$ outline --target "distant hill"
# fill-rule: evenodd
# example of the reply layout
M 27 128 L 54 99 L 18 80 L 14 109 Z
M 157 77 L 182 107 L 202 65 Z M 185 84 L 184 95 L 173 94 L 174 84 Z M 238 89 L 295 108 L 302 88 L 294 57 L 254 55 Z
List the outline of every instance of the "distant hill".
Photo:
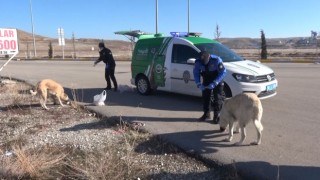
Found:
M 268 48 L 277 49 L 298 48 L 315 48 L 317 44 L 316 40 L 312 39 L 309 37 L 292 37 L 290 38 L 268 38 L 266 39 Z M 261 45 L 261 40 L 258 38 L 221 38 L 219 41 L 225 45 L 233 49 L 259 49 Z
M 99 54 L 98 51 L 98 44 L 102 39 L 81 38 L 79 39 L 65 39 L 64 54 L 66 58 L 73 58 L 75 53 L 75 57 L 80 58 L 97 58 Z M 52 38 L 39 35 L 35 35 L 36 49 L 37 57 L 41 58 L 48 57 L 49 44 L 52 43 L 53 49 L 53 56 L 57 58 L 61 58 L 63 53 L 62 47 L 60 46 L 57 38 Z M 31 33 L 17 29 L 19 44 L 19 53 L 18 57 L 25 58 L 34 57 L 33 38 L 32 33 Z M 118 40 L 104 40 L 105 44 L 111 49 L 115 57 L 115 58 L 126 59 L 130 58 L 132 50 L 132 45 L 130 42 Z
M 17 30 L 19 41 L 33 41 L 33 38 L 32 33 L 27 32 L 19 29 L 17 29 Z M 35 34 L 35 37 L 36 41 L 42 41 L 49 40 L 53 40 L 53 38 L 51 38 Z
M 291 38 L 267 38 L 267 43 L 268 53 L 272 56 L 282 57 L 295 56 L 304 57 L 306 52 L 308 56 L 316 56 L 314 50 L 316 48 L 317 42 L 308 37 L 293 37 Z M 64 54 L 66 58 L 87 58 L 96 59 L 99 55 L 97 46 L 101 39 L 79 38 L 81 39 L 65 39 Z M 256 59 L 259 58 L 259 54 L 261 40 L 258 38 L 219 38 L 220 42 L 234 50 L 242 56 Z M 62 47 L 58 43 L 58 39 L 43 36 L 35 34 L 37 58 L 44 58 L 48 57 L 49 44 L 52 43 L 53 49 L 53 56 L 56 58 L 62 58 Z M 111 49 L 116 59 L 125 60 L 131 59 L 133 45 L 130 41 L 114 40 L 104 40 L 107 47 Z M 33 38 L 31 33 L 18 29 L 19 49 L 19 58 L 27 58 L 34 57 L 33 42 Z M 310 49 L 303 54 L 292 49 Z M 289 52 L 288 49 L 291 49 Z

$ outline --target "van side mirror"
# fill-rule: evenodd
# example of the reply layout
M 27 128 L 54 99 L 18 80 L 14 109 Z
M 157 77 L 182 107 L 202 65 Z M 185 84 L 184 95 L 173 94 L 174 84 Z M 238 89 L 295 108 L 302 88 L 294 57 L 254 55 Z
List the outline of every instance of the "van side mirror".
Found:
M 187 60 L 187 64 L 194 64 L 196 60 L 195 58 L 190 58 Z

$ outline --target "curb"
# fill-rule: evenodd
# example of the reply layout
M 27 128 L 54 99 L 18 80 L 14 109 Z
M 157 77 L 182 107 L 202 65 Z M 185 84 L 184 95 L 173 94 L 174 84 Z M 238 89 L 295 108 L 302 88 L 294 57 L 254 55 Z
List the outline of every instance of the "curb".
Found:
M 257 60 L 260 61 L 262 63 L 307 63 L 320 64 L 320 60 L 271 60 L 265 59 L 267 60 Z

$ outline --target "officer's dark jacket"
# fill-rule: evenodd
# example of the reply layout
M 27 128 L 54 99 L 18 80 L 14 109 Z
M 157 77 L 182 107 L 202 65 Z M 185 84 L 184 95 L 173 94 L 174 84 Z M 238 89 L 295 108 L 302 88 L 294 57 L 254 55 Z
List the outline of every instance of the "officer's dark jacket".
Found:
M 99 51 L 100 56 L 98 60 L 98 62 L 103 61 L 109 69 L 110 68 L 115 68 L 115 61 L 113 57 L 112 53 L 110 49 L 104 47 L 100 52 Z
M 203 64 L 200 59 L 196 59 L 193 72 L 194 76 L 195 82 L 197 85 L 201 84 L 200 77 L 201 75 L 203 80 L 202 84 L 205 86 L 208 86 L 209 84 L 214 83 L 216 87 L 220 82 L 222 82 L 224 77 L 226 73 L 226 70 L 224 66 L 223 67 L 223 62 L 220 57 L 213 55 L 211 55 L 209 61 L 206 66 Z

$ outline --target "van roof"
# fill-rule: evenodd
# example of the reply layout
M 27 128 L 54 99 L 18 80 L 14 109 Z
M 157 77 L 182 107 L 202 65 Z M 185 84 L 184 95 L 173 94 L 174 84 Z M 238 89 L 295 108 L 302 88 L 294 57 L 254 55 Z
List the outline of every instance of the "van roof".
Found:
M 193 43 L 193 44 L 206 43 L 218 43 L 218 42 L 212 39 L 200 37 L 192 36 L 184 37 L 180 37 L 164 36 L 160 35 L 158 36 L 155 34 L 150 34 L 148 35 L 141 35 L 139 38 L 139 40 L 148 40 L 146 39 L 153 41 L 157 39 L 162 39 L 170 37 L 172 38 L 176 38 L 185 39 Z
M 118 31 L 114 33 L 116 34 L 133 37 L 133 38 L 137 38 L 139 40 L 148 39 L 152 41 L 156 41 L 156 39 L 161 40 L 164 38 L 168 38 L 169 37 L 174 38 L 178 38 L 185 39 L 193 43 L 193 44 L 206 43 L 218 43 L 218 42 L 212 39 L 200 37 L 200 35 L 203 33 L 193 32 L 189 32 L 191 33 L 185 32 L 171 32 L 170 34 L 174 36 L 166 36 L 165 37 L 163 33 L 159 33 L 155 34 L 149 33 L 139 30 L 135 30 L 131 31 Z M 183 36 L 187 34 L 188 36 Z M 179 35 L 177 36 L 174 35 Z

